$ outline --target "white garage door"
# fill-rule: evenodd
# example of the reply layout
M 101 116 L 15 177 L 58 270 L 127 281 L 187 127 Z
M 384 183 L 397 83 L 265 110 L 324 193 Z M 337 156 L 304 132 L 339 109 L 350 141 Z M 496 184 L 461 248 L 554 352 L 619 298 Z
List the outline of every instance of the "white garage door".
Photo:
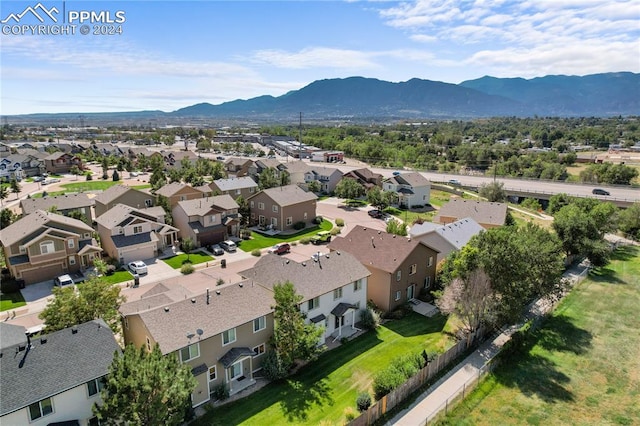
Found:
M 148 259 L 154 257 L 154 253 L 155 245 L 150 245 L 148 246 L 131 248 L 127 250 L 126 248 L 120 250 L 122 261 L 125 265 L 126 264 L 133 261 L 140 260 Z

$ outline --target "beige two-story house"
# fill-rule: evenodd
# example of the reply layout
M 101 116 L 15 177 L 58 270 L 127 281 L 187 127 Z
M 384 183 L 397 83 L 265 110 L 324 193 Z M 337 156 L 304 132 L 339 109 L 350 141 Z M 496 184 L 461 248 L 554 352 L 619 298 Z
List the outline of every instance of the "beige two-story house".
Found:
M 187 184 L 177 182 L 173 182 L 163 186 L 156 191 L 156 195 L 159 196 L 166 197 L 171 208 L 172 209 L 181 201 L 206 198 L 210 190 L 209 187 L 197 188 L 191 186 Z
M 61 214 L 65 216 L 69 216 L 77 212 L 83 215 L 86 219 L 86 223 L 91 223 L 93 219 L 92 212 L 92 207 L 95 202 L 83 193 L 69 194 L 55 196 L 36 198 L 27 198 L 20 201 L 20 206 L 25 216 L 39 210 L 50 211 L 54 209 L 56 213 Z
M 239 207 L 235 200 L 229 195 L 221 195 L 212 197 L 181 201 L 171 210 L 174 224 L 179 230 L 179 237 L 183 239 L 190 238 L 194 241 L 197 247 L 207 246 L 221 242 L 231 236 L 238 236 L 239 232 L 240 218 L 238 211 Z
M 430 181 L 419 173 L 414 172 L 398 174 L 383 180 L 383 190 L 397 193 L 399 201 L 399 206 L 407 208 L 411 208 L 414 206 L 424 206 L 430 203 L 430 192 L 431 186 Z
M 245 177 L 222 179 L 214 180 L 209 186 L 213 194 L 220 195 L 230 195 L 234 200 L 241 196 L 246 200 L 249 197 L 258 192 L 258 186 L 254 180 L 247 176 L 243 176 Z
M 281 231 L 286 230 L 293 230 L 296 223 L 302 222 L 307 226 L 312 223 L 316 216 L 316 208 L 317 196 L 311 192 L 307 192 L 295 185 L 287 185 L 263 190 L 252 196 L 247 199 L 251 213 L 250 220 L 252 224 L 269 228 L 273 230 Z
M 50 173 L 57 173 L 61 174 L 66 173 L 70 173 L 71 168 L 75 166 L 81 171 L 83 170 L 83 166 L 82 159 L 74 154 L 63 152 L 55 152 L 44 158 L 44 163 L 46 171 Z
M 95 206 L 95 216 L 98 217 L 105 213 L 111 208 L 118 204 L 122 204 L 139 209 L 149 208 L 155 206 L 155 197 L 147 192 L 142 191 L 123 185 L 114 185 L 105 190 L 94 198 Z
M 66 273 L 75 272 L 92 265 L 95 257 L 100 257 L 102 249 L 93 237 L 93 228 L 79 220 L 48 212 L 37 210 L 8 226 L 0 231 L 0 242 L 3 248 L 7 266 L 13 278 L 24 280 L 28 284 L 49 280 Z

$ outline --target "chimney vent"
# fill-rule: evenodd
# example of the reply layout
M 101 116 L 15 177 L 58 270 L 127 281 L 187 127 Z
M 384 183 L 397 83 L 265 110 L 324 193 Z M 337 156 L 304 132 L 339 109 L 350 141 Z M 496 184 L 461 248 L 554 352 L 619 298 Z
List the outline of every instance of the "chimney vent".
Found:
M 196 299 L 194 297 L 193 299 L 192 297 L 191 302 L 195 304 L 196 303 Z
M 243 288 L 243 283 L 239 283 L 239 287 L 242 288 Z
M 206 304 L 209 304 L 210 300 L 210 297 L 209 288 L 206 288 Z
M 167 312 L 171 311 L 170 310 L 170 308 L 166 306 L 165 308 L 164 306 L 164 311 Z
M 76 328 L 75 326 L 71 328 L 72 335 L 73 334 L 77 334 L 78 331 L 77 326 Z
M 216 290 L 216 294 L 219 295 L 221 294 L 220 290 Z
M 44 337 L 40 339 L 41 345 L 43 345 L 47 343 L 47 339 L 48 338 Z

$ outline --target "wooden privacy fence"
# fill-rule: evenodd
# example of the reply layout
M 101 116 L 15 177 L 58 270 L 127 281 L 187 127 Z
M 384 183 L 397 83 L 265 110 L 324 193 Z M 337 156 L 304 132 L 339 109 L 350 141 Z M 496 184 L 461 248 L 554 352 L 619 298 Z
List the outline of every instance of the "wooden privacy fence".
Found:
M 435 377 L 440 372 L 463 353 L 478 343 L 485 336 L 486 332 L 484 328 L 477 330 L 466 339 L 460 341 L 454 346 L 431 361 L 415 375 L 371 406 L 368 410 L 362 412 L 360 416 L 349 422 L 348 425 L 353 426 L 358 426 L 371 425 L 384 415 L 406 399 L 413 393 Z

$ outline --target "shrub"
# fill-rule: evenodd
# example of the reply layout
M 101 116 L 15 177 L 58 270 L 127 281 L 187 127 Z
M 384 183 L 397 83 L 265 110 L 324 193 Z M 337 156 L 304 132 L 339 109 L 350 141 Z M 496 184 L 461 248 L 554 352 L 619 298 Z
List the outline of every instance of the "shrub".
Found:
M 340 343 L 343 345 L 347 343 L 348 343 L 349 339 L 347 337 L 343 337 L 340 339 Z
M 341 231 L 340 228 L 336 227 L 332 228 L 330 232 L 332 236 L 338 235 Z
M 343 218 L 336 218 L 335 221 L 336 226 L 341 227 L 343 227 L 345 223 Z
M 217 282 L 216 280 L 216 285 L 219 286 L 224 285 L 225 283 L 224 279 L 222 278 L 218 278 Z
M 260 249 L 254 249 L 253 251 L 252 249 L 251 255 L 256 257 L 260 257 L 261 256 L 261 252 Z
M 313 219 L 313 224 L 319 225 L 321 224 L 323 220 L 322 216 L 318 216 Z
M 345 408 L 344 413 L 345 417 L 347 421 L 350 421 L 356 418 L 357 416 L 357 414 L 353 408 L 353 407 L 350 406 Z
M 406 379 L 407 379 L 415 375 L 418 371 L 424 367 L 425 363 L 423 357 L 419 354 L 406 354 L 395 358 L 392 360 L 390 368 L 400 371 Z
M 184 263 L 181 268 L 181 273 L 185 275 L 186 275 L 190 274 L 194 272 L 194 268 L 192 264 L 190 263 Z
M 306 223 L 304 221 L 300 221 L 295 223 L 294 222 L 293 228 L 296 230 L 301 230 L 305 228 L 306 227 Z
M 115 183 L 116 182 L 120 180 L 119 174 L 117 170 L 114 170 L 114 171 L 112 175 L 112 179 Z
M 359 411 L 361 412 L 365 411 L 371 406 L 372 400 L 370 394 L 367 392 L 361 392 L 358 396 L 356 400 L 356 404 Z
M 116 265 L 110 264 L 106 266 L 106 268 L 105 275 L 109 276 L 114 274 L 115 273 L 117 269 Z
M 216 400 L 221 400 L 219 401 L 226 400 L 229 396 L 229 390 L 228 386 L 224 383 L 222 383 L 217 385 L 213 388 L 211 392 L 211 396 Z
M 86 177 L 86 181 L 91 181 L 93 180 L 91 172 L 87 172 Z
M 275 381 L 284 378 L 288 373 L 288 366 L 284 365 L 280 360 L 277 355 L 275 351 L 268 351 L 262 364 L 264 376 L 271 381 Z
M 380 314 L 374 309 L 368 307 L 367 309 L 363 309 L 361 312 L 360 322 L 363 327 L 368 330 L 372 330 L 376 328 L 380 325 Z
M 373 383 L 373 388 L 376 399 L 380 399 L 402 384 L 405 380 L 405 378 L 401 372 L 391 368 L 386 369 L 381 371 L 375 375 Z
M 310 237 L 304 237 L 300 239 L 300 243 L 305 245 L 309 244 L 311 240 L 310 241 Z

